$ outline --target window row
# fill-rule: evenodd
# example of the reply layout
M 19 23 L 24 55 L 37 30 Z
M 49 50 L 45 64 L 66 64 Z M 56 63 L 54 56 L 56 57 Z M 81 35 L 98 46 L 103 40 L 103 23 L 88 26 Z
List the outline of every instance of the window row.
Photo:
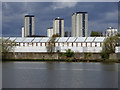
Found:
M 51 44 L 55 46 L 68 47 L 102 47 L 103 43 L 63 43 L 65 42 L 61 43 L 50 43 L 46 42 L 48 43 L 16 43 L 15 46 L 49 46 Z

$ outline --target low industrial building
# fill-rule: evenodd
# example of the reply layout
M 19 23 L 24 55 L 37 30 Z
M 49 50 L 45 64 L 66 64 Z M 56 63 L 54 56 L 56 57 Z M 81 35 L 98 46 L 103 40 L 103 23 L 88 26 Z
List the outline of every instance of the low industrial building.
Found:
M 79 53 L 100 53 L 102 49 L 103 43 L 106 38 L 107 37 L 58 37 L 55 39 L 54 48 L 55 46 L 54 51 L 55 52 L 57 52 L 59 49 L 59 52 L 66 52 L 66 50 L 70 49 L 74 52 Z M 50 42 L 49 42 L 51 39 L 51 37 L 28 37 L 24 38 L 20 37 L 7 37 L 3 39 L 7 39 L 10 40 L 14 42 L 13 44 L 15 45 L 14 48 L 14 52 L 47 52 L 47 46 L 48 46 Z M 120 53 L 120 47 L 116 47 L 116 53 Z

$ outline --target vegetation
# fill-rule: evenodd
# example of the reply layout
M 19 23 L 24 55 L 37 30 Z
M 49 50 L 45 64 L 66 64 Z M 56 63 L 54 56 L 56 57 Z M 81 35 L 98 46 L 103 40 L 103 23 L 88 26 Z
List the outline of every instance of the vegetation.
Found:
M 100 33 L 96 31 L 92 31 L 90 36 L 93 37 L 97 37 L 101 36 Z
M 10 40 L 1 39 L 3 40 L 0 41 L 2 41 L 1 45 L 2 49 L 2 52 L 5 53 L 10 52 L 8 51 L 13 51 L 13 49 L 14 51 L 13 46 L 16 44 Z
M 85 58 L 88 59 L 92 56 L 92 53 L 87 53 Z
M 14 47 L 15 43 L 9 40 L 5 39 L 0 39 L 1 42 L 0 45 L 1 43 L 0 47 L 3 59 L 4 58 L 5 58 L 8 52 L 11 51 L 13 52 L 14 51 Z
M 119 46 L 120 40 L 118 37 L 119 36 L 113 36 L 109 37 L 104 41 L 101 54 L 102 58 L 107 59 L 109 58 L 109 54 L 114 53 L 115 53 L 115 47 L 118 46 Z
M 60 37 L 59 36 L 58 34 L 54 35 L 53 35 L 49 41 L 46 47 L 47 49 L 48 54 L 49 53 L 53 53 L 55 50 L 55 41 L 56 37 Z
M 68 57 L 72 57 L 74 53 L 74 52 L 70 50 L 72 49 L 69 49 L 65 51 L 67 52 L 63 54 L 65 55 L 64 56 Z

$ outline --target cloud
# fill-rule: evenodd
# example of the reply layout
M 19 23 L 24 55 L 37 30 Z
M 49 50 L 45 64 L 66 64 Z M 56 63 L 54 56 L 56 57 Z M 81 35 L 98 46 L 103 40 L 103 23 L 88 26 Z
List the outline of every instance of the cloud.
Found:
M 2 12 L 3 18 L 2 17 L 3 28 L 3 35 L 14 36 L 21 36 L 21 27 L 23 26 L 24 22 L 24 15 L 28 13 L 35 15 L 35 31 L 36 35 L 46 35 L 47 33 L 47 28 L 51 27 L 53 24 L 53 20 L 54 18 L 60 16 L 58 17 L 64 18 L 65 22 L 65 31 L 69 31 L 70 32 L 72 27 L 71 22 L 72 24 L 72 13 L 79 11 L 87 11 L 89 14 L 89 33 L 90 31 L 90 30 L 94 30 L 98 31 L 99 30 L 103 31 L 110 26 L 117 28 L 117 18 L 118 20 L 117 13 L 117 4 L 115 3 L 96 3 L 76 2 L 67 2 L 68 0 L 65 2 L 63 2 L 63 0 L 60 2 L 35 2 L 20 2 L 7 2 L 5 6 L 3 1 L 3 9 L 2 7 L 3 13 Z M 7 7 L 9 8 L 6 8 Z
M 110 12 L 106 13 L 105 19 L 107 20 L 105 21 L 117 21 L 118 19 L 118 10 L 117 10 L 113 12 Z
M 68 8 L 75 7 L 77 3 L 78 2 L 56 2 L 54 3 L 53 3 L 52 7 L 55 11 L 57 9 Z

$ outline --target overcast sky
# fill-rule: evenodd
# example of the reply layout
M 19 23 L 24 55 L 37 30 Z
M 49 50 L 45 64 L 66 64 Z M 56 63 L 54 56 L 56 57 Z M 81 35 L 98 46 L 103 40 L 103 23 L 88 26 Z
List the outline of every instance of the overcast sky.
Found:
M 72 20 L 71 22 L 72 16 L 72 15 L 74 12 L 83 11 L 88 12 L 88 30 L 89 34 L 92 30 L 98 31 L 105 32 L 106 29 L 111 26 L 111 27 L 118 28 L 118 7 L 117 2 L 79 2 L 25 2 L 3 2 L 2 5 L 2 30 L 3 36 L 21 36 L 21 29 L 24 24 L 24 15 L 30 14 L 35 16 L 35 34 L 38 35 L 47 35 L 47 28 L 52 27 L 53 25 L 53 19 L 57 17 L 59 17 L 64 18 L 65 22 L 65 31 L 66 31 L 70 32 L 72 27 L 71 26 Z

